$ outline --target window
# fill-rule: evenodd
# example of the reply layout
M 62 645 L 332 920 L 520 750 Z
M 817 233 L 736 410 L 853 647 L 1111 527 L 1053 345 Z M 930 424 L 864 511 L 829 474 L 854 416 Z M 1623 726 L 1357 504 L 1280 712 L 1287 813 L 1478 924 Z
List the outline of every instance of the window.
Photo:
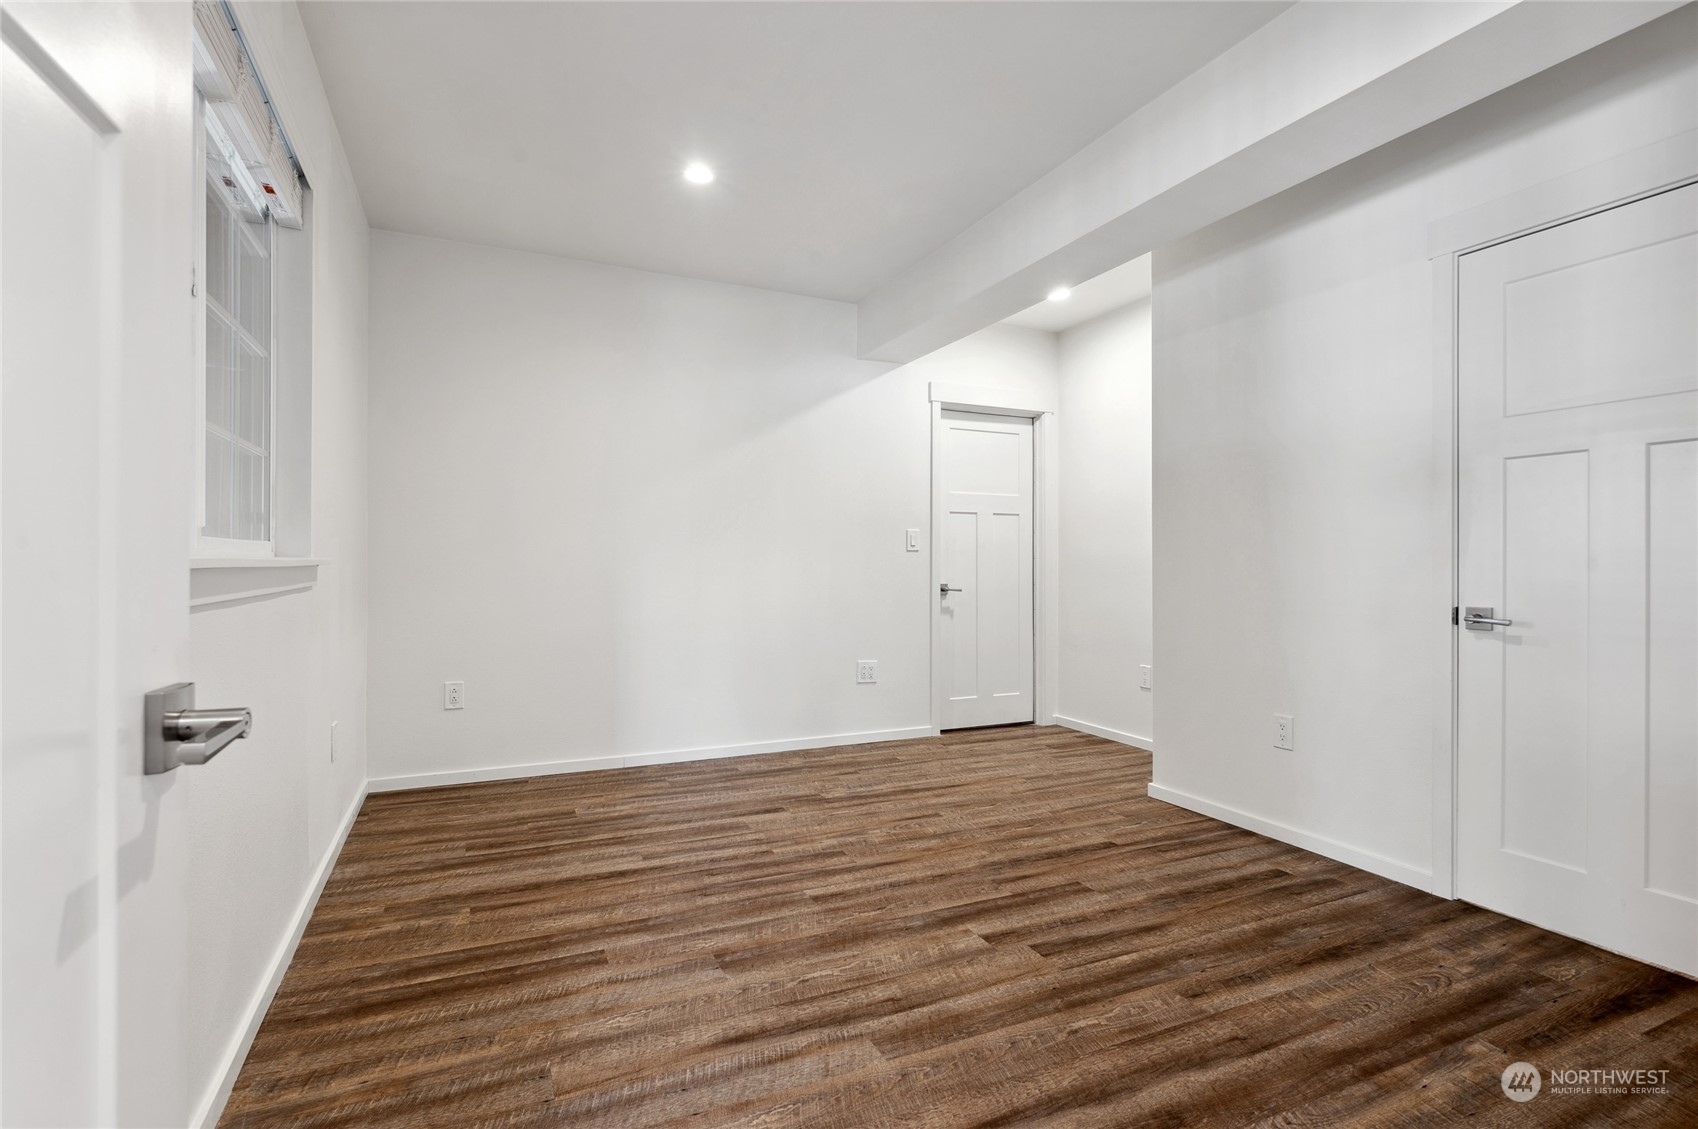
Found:
M 198 0 L 194 5 L 196 256 L 196 514 L 194 555 L 212 567 L 222 558 L 310 558 L 311 241 L 308 194 L 295 155 L 231 7 L 222 0 Z
M 236 555 L 269 555 L 272 543 L 272 454 L 274 447 L 273 224 L 245 170 L 213 116 L 202 113 L 204 146 L 202 300 L 204 326 L 200 396 L 203 426 L 201 441 L 200 541 L 203 550 Z

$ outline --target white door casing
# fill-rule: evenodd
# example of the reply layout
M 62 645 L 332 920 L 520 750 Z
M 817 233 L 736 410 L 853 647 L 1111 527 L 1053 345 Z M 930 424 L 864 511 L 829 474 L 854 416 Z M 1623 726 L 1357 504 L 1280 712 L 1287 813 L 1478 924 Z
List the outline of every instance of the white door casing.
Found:
M 142 776 L 141 718 L 144 691 L 188 677 L 187 537 L 192 501 L 191 175 L 189 6 L 138 3 L 6 5 L 0 12 L 0 205 L 0 775 L 0 855 L 6 903 L 0 949 L 0 1124 L 45 1126 L 181 1124 L 191 1117 L 183 1064 L 187 966 L 196 956 L 183 930 L 182 792 L 170 778 Z
M 939 413 L 934 444 L 940 498 L 939 577 L 950 590 L 933 593 L 939 602 L 941 659 L 940 729 L 1034 721 L 1034 525 L 1033 422 L 1030 418 L 946 410 Z
M 1489 607 L 1514 625 L 1489 631 L 1457 629 L 1457 894 L 1470 901 L 1656 964 L 1698 976 L 1698 454 L 1698 188 L 1690 185 L 1465 254 L 1458 264 L 1458 598 L 1463 607 Z

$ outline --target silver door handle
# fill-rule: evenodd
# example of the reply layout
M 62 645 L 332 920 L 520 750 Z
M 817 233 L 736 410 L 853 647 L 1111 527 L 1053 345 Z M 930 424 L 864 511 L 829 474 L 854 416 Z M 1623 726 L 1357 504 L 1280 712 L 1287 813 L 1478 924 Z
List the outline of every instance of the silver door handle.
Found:
M 251 710 L 189 710 L 166 713 L 163 718 L 163 727 L 167 740 L 177 742 L 175 757 L 178 764 L 203 764 L 236 739 L 245 738 L 252 730 Z
M 951 587 L 944 583 L 940 583 L 939 590 L 941 598 L 951 592 L 960 592 L 965 589 Z
M 1493 618 L 1495 609 L 1491 607 L 1466 607 L 1463 619 L 1464 626 L 1469 630 L 1480 631 L 1490 631 L 1499 626 L 1505 627 L 1512 626 L 1515 621 L 1505 618 Z
M 194 710 L 194 683 L 180 683 L 147 693 L 144 700 L 144 774 L 160 774 L 185 764 L 204 764 L 235 740 L 245 738 L 252 733 L 252 712 L 245 708 Z

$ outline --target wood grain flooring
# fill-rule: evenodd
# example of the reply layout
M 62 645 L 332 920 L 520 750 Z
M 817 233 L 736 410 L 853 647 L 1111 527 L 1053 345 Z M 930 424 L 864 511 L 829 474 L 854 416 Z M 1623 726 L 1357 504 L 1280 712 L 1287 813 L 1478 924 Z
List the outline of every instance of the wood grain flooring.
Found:
M 901 742 L 372 795 L 365 803 L 220 1121 L 224 1127 L 710 1127 L 1223 1126 L 1698 1126 L 1698 984 L 1461 903 L 1442 900 L 1146 797 L 1149 755 L 1064 729 L 1020 727 Z M 1502 1069 L 1521 1058 L 1544 1068 L 1669 1070 L 1667 1094 L 1563 1094 L 1511 1103 L 1498 1086 Z

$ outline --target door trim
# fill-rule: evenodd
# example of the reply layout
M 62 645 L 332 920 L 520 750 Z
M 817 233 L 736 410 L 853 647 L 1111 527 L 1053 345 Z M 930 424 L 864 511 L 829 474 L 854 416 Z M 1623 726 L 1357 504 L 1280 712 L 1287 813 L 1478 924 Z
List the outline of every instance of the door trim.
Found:
M 943 492 L 936 438 L 943 410 L 1030 418 L 1033 422 L 1033 634 L 1034 724 L 1053 726 L 1059 649 L 1057 587 L 1058 566 L 1058 487 L 1054 395 L 1013 392 L 991 387 L 934 382 L 929 385 L 930 467 L 930 581 L 928 588 L 930 631 L 930 724 L 933 735 L 940 733 L 943 714 L 942 690 L 944 685 L 941 605 L 935 596 L 941 582 Z
M 1458 750 L 1458 627 L 1449 620 L 1458 602 L 1459 568 L 1459 269 L 1463 255 L 1698 182 L 1698 131 L 1688 131 L 1433 222 L 1428 229 L 1434 320 L 1434 509 L 1431 519 L 1437 548 L 1431 594 L 1435 625 L 1431 655 L 1435 701 L 1431 798 L 1432 850 L 1431 893 L 1448 898 L 1456 898 Z

